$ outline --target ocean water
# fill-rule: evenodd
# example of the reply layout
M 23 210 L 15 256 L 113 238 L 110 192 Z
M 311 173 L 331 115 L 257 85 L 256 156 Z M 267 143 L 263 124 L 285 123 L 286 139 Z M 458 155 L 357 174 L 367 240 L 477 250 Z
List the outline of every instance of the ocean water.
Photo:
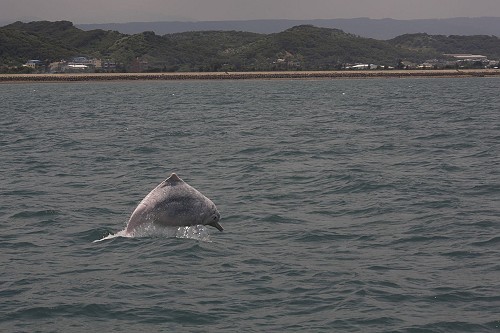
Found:
M 447 79 L 415 79 L 226 81 L 0 84 L 0 332 L 476 332 L 500 332 L 500 78 Z M 212 200 L 221 212 L 222 233 L 211 227 L 157 228 L 136 237 L 118 237 L 138 202 L 173 171 Z

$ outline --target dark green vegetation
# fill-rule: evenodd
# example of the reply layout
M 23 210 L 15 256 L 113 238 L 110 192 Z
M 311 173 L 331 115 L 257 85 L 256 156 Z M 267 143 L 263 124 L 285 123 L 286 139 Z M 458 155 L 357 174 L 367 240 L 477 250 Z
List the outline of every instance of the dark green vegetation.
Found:
M 19 22 L 0 28 L 0 62 L 4 72 L 21 65 L 30 59 L 38 59 L 48 63 L 77 56 L 84 56 L 112 61 L 119 64 L 122 71 L 133 71 L 133 62 L 138 60 L 147 65 L 143 67 L 150 71 L 246 71 L 291 70 L 318 70 L 341 69 L 346 63 L 371 63 L 383 66 L 395 66 L 402 60 L 418 63 L 433 58 L 443 58 L 443 53 L 471 53 L 482 54 L 492 59 L 500 59 L 500 41 L 498 37 L 490 36 L 435 36 L 424 34 L 403 35 L 387 41 L 364 38 L 335 29 L 314 27 L 309 25 L 297 26 L 279 33 L 264 34 L 230 31 L 211 31 L 176 33 L 160 36 L 150 32 L 129 35 L 111 31 L 98 30 L 84 31 L 74 27 L 72 23 L 66 21 L 52 22 L 39 22 L 23 23 Z
M 409 50 L 413 53 L 427 54 L 429 58 L 430 56 L 439 57 L 443 54 L 480 54 L 486 56 L 492 60 L 500 60 L 500 39 L 495 36 L 478 35 L 474 36 L 462 36 L 452 35 L 448 36 L 440 35 L 430 35 L 423 33 L 417 34 L 408 34 L 399 36 L 391 40 L 391 44 L 397 47 Z

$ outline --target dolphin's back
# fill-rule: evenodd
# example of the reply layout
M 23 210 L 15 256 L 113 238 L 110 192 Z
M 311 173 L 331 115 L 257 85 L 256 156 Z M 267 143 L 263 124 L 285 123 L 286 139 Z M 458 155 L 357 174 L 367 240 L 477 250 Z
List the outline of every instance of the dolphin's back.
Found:
M 186 183 L 174 173 L 161 183 L 148 194 L 139 204 L 132 214 L 129 220 L 126 231 L 130 233 L 137 227 L 145 223 L 153 223 L 165 226 L 187 226 L 203 224 L 213 225 L 220 230 L 223 228 L 218 223 L 220 216 L 213 202 L 202 194 L 197 190 Z

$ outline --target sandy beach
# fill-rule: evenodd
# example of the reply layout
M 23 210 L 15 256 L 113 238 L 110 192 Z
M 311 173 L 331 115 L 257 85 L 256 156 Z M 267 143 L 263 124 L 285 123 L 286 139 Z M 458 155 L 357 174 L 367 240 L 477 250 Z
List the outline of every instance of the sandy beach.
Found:
M 500 69 L 481 69 L 477 70 L 380 70 L 358 71 L 294 71 L 272 72 L 187 72 L 165 73 L 88 73 L 66 74 L 0 74 L 0 82 L 70 82 L 93 81 L 112 81 L 135 80 L 224 80 L 231 79 L 235 80 L 248 79 L 345 79 L 353 78 L 355 79 L 374 78 L 405 78 L 424 77 L 428 78 L 451 77 L 491 77 L 500 76 Z

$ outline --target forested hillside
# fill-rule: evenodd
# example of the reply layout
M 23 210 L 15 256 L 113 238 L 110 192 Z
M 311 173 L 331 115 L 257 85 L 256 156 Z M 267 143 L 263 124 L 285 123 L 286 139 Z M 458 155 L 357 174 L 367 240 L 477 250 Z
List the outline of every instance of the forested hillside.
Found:
M 452 35 L 448 36 L 440 35 L 431 35 L 422 33 L 416 34 L 408 34 L 396 37 L 388 42 L 396 47 L 408 50 L 412 52 L 425 52 L 438 56 L 444 54 L 463 54 L 467 53 L 472 54 L 481 54 L 496 60 L 500 59 L 500 39 L 495 36 L 478 35 L 474 36 L 466 36 Z
M 500 59 L 500 39 L 494 36 L 448 36 L 420 34 L 405 35 L 386 41 L 365 38 L 346 33 L 338 29 L 320 28 L 308 25 L 297 26 L 279 33 L 265 34 L 231 31 L 204 31 L 179 33 L 160 36 L 150 32 L 128 35 L 113 31 L 96 30 L 86 31 L 77 28 L 69 21 L 50 22 L 43 21 L 27 23 L 18 22 L 0 28 L 0 66 L 7 68 L 21 65 L 31 59 L 37 59 L 47 64 L 53 62 L 78 56 L 83 56 L 116 62 L 122 71 L 131 71 L 133 61 L 140 61 L 147 64 L 147 71 L 248 71 L 271 70 L 324 70 L 342 68 L 345 64 L 362 63 L 371 63 L 383 66 L 395 66 L 403 60 L 414 62 L 420 62 L 433 58 L 442 58 L 444 53 L 469 53 L 482 54 L 494 60 Z

